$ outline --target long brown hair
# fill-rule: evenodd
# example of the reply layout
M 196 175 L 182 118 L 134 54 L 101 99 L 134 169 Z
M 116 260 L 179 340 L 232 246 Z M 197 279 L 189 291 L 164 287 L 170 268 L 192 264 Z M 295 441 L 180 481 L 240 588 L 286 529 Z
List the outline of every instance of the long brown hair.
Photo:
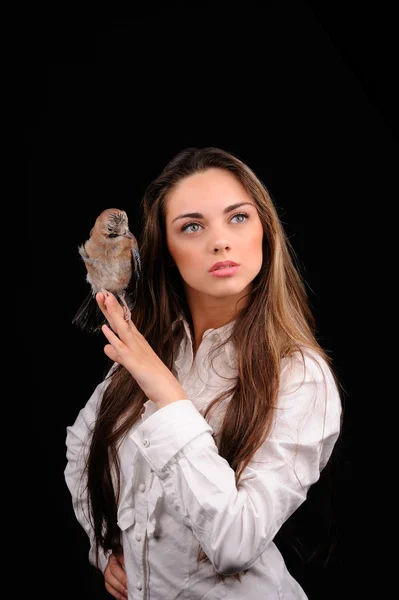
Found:
M 161 173 L 146 189 L 142 202 L 142 236 L 139 243 L 142 265 L 142 275 L 139 280 L 133 319 L 137 328 L 169 369 L 173 369 L 177 339 L 182 332 L 178 329 L 172 332 L 172 324 L 183 314 L 193 333 L 193 326 L 181 277 L 167 248 L 165 219 L 167 198 L 174 186 L 184 178 L 211 168 L 227 169 L 241 182 L 255 203 L 263 226 L 263 262 L 260 272 L 254 280 L 247 306 L 238 313 L 229 337 L 224 343 L 233 342 L 237 353 L 237 376 L 233 386 L 212 401 L 203 416 L 207 418 L 215 404 L 231 395 L 225 414 L 218 443 L 220 455 L 226 459 L 235 472 L 236 484 L 251 458 L 264 442 L 270 430 L 279 389 L 280 367 L 281 359 L 301 350 L 303 346 L 314 350 L 329 363 L 329 359 L 316 340 L 314 322 L 308 303 L 304 283 L 295 264 L 295 255 L 288 241 L 269 193 L 251 169 L 237 157 L 218 148 L 187 148 L 172 159 Z M 137 420 L 147 399 L 144 393 L 131 376 L 122 366 L 118 365 L 111 375 L 103 396 L 93 431 L 87 461 L 87 482 L 90 514 L 94 528 L 97 556 L 100 546 L 106 551 L 120 549 L 120 532 L 117 522 L 117 508 L 120 491 L 118 449 L 120 443 Z M 209 560 L 200 547 L 198 560 Z M 220 580 L 226 578 L 218 574 Z

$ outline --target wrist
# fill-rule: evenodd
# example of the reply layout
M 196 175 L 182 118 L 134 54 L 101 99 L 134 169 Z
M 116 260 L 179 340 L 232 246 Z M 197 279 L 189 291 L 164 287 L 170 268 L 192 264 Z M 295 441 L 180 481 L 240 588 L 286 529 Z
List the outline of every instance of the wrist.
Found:
M 158 410 L 159 409 L 167 405 L 180 400 L 190 400 L 187 394 L 180 384 L 176 382 L 177 384 L 170 386 L 163 386 L 162 389 L 156 396 L 151 398 L 156 405 Z

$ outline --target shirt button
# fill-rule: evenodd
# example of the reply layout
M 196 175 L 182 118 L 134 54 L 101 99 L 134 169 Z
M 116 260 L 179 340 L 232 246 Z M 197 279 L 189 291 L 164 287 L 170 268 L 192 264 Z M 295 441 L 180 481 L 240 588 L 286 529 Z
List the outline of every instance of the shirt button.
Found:
M 137 533 L 136 535 L 136 539 L 139 543 L 142 539 L 142 537 L 140 533 Z
M 139 580 L 138 579 L 136 586 L 138 590 L 142 590 L 142 582 Z
M 139 488 L 140 492 L 144 492 L 146 488 L 145 484 L 143 483 L 142 482 L 139 486 Z
M 148 439 L 144 439 L 143 441 L 143 445 L 144 447 L 148 447 L 150 444 L 150 443 Z

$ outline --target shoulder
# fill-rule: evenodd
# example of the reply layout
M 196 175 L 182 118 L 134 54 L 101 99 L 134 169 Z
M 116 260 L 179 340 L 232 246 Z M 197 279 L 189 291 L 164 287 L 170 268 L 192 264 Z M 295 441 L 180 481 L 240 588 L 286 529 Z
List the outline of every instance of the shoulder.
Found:
M 330 366 L 322 355 L 311 349 L 303 347 L 301 351 L 297 351 L 288 357 L 283 358 L 281 362 L 280 381 L 280 392 L 285 391 L 289 393 L 292 385 L 312 383 L 319 385 L 328 385 L 334 388 L 336 387 L 335 379 L 332 370 Z
M 335 421 L 340 419 L 341 411 L 341 398 L 334 375 L 330 366 L 323 356 L 308 348 L 301 348 L 301 350 L 282 360 L 281 367 L 278 407 L 288 408 L 298 414 L 306 415 L 310 412 L 318 414 L 330 415 Z

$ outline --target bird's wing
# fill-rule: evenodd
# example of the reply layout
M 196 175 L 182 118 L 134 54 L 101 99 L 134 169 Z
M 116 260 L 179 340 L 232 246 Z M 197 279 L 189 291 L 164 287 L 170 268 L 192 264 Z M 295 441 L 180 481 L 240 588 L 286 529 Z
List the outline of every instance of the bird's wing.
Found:
M 139 251 L 137 247 L 132 247 L 133 266 L 134 274 L 137 280 L 140 278 L 141 266 L 141 259 Z
M 87 252 L 85 248 L 85 244 L 78 247 L 78 249 L 79 253 L 86 265 L 93 265 L 99 262 L 98 259 L 91 258 Z
M 138 282 L 140 278 L 141 270 L 142 267 L 140 253 L 137 246 L 132 246 L 132 276 L 126 291 L 126 298 L 128 305 L 131 309 L 134 308 L 136 300 L 138 289 Z

